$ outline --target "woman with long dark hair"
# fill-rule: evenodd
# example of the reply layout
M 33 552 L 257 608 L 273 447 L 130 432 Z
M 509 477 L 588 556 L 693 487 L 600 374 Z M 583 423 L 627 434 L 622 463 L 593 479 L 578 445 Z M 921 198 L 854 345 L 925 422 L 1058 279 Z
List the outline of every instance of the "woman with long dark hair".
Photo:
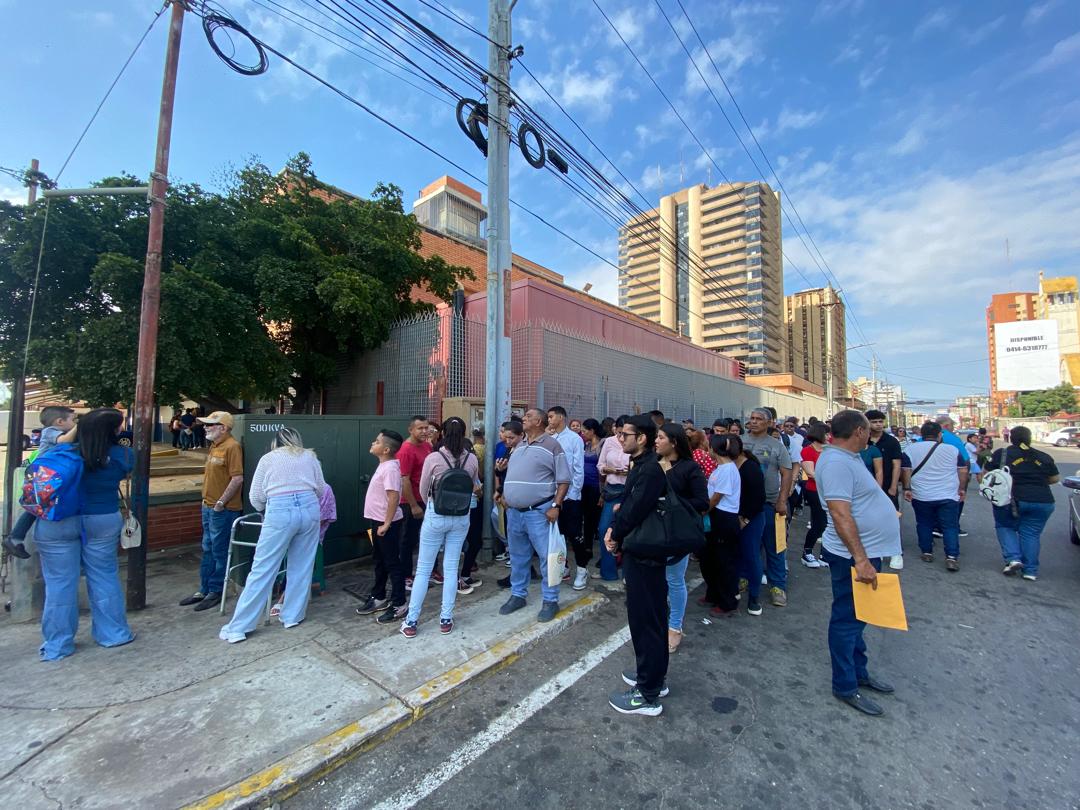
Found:
M 272 442 L 270 451 L 260 458 L 251 482 L 249 499 L 255 509 L 265 514 L 250 571 L 230 622 L 221 628 L 218 637 L 230 643 L 242 642 L 256 628 L 278 573 L 282 559 L 287 555 L 287 586 L 279 616 L 284 628 L 291 628 L 304 620 L 311 590 L 310 583 L 319 541 L 320 501 L 326 487 L 320 462 L 313 451 L 304 447 L 301 435 L 294 428 L 280 428 Z
M 737 610 L 737 567 L 739 556 L 739 510 L 741 495 L 741 480 L 736 460 L 743 450 L 738 437 L 727 435 L 713 435 L 710 439 L 710 450 L 716 467 L 708 479 L 709 511 L 710 524 L 705 546 L 700 555 L 701 571 L 706 584 L 706 592 L 698 602 L 701 606 L 710 606 L 713 616 L 724 617 L 735 614 Z
M 407 615 L 401 627 L 402 634 L 411 639 L 416 636 L 418 622 L 438 553 L 443 550 L 443 575 L 440 632 L 448 635 L 453 629 L 453 614 L 459 582 L 457 574 L 462 548 L 467 536 L 469 527 L 469 515 L 441 515 L 436 512 L 433 495 L 436 484 L 443 475 L 453 468 L 463 468 L 473 479 L 474 490 L 479 488 L 478 472 L 479 468 L 478 460 L 466 445 L 464 420 L 452 416 L 441 425 L 441 439 L 424 461 L 420 482 L 420 500 L 427 504 L 419 540 L 419 556 Z
M 603 504 L 600 489 L 600 475 L 598 469 L 599 456 L 603 440 L 601 424 L 594 418 L 586 418 L 582 424 L 582 436 L 585 441 L 584 458 L 584 480 L 581 498 L 583 518 L 583 545 L 589 550 L 590 556 L 597 534 Z M 593 577 L 600 576 L 597 572 Z
M 41 660 L 58 660 L 75 652 L 74 638 L 78 627 L 78 585 L 81 572 L 85 574 L 91 614 L 91 635 L 100 646 L 113 647 L 130 643 L 135 637 L 127 622 L 124 595 L 118 576 L 117 548 L 124 521 L 119 509 L 118 488 L 133 468 L 134 458 L 131 449 L 118 445 L 117 438 L 123 425 L 123 413 L 113 408 L 99 408 L 80 417 L 76 429 L 79 452 L 84 466 L 80 486 L 80 514 L 57 521 L 42 520 L 36 521 L 34 534 L 45 585 L 45 602 L 42 618 L 43 643 L 39 652 Z
M 686 433 L 682 427 L 673 423 L 667 423 L 659 428 L 655 442 L 655 449 L 666 472 L 674 492 L 684 499 L 697 513 L 704 515 L 709 511 L 709 501 L 706 479 L 700 467 L 693 459 Z M 668 644 L 669 654 L 676 651 L 683 638 L 683 621 L 688 597 L 685 576 L 689 560 L 689 555 L 667 566 L 666 573 L 669 606 L 668 629 Z
M 810 568 L 828 568 L 827 564 L 815 557 L 813 549 L 827 527 L 827 514 L 818 494 L 815 473 L 815 467 L 819 457 L 826 445 L 826 429 L 824 423 L 816 422 L 807 429 L 806 442 L 802 450 L 801 463 L 804 476 L 803 491 L 803 501 L 810 506 L 811 518 L 810 527 L 805 537 L 803 553 L 801 560 L 802 564 Z

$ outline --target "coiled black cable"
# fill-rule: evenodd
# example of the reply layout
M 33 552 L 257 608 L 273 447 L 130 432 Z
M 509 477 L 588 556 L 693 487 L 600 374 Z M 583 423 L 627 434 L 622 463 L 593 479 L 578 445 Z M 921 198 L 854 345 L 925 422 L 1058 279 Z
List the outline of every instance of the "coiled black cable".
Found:
M 269 65 L 268 57 L 262 43 L 235 20 L 217 13 L 211 13 L 203 16 L 203 29 L 210 46 L 222 61 L 235 71 L 246 76 L 255 76 L 266 72 Z M 258 55 L 259 60 L 256 65 L 249 65 L 238 62 L 234 57 L 225 53 L 215 40 L 215 33 L 222 28 L 230 32 L 234 31 L 247 39 L 254 47 Z

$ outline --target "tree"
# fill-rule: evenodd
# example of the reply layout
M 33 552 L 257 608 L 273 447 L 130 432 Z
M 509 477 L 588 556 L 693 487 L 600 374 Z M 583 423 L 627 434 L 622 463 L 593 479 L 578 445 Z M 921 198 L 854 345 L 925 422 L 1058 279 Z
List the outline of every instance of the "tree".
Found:
M 371 200 L 354 199 L 319 182 L 305 153 L 291 159 L 282 173 L 273 176 L 265 166 L 251 163 L 239 173 L 230 191 L 230 201 L 241 209 L 236 252 L 246 258 L 241 271 L 255 280 L 260 311 L 292 368 L 293 411 L 305 412 L 313 392 L 335 380 L 340 359 L 377 347 L 388 337 L 392 322 L 432 307 L 411 299 L 413 286 L 422 285 L 447 302 L 462 277 L 473 277 L 468 268 L 451 266 L 439 257 L 422 258 L 419 223 L 404 213 L 401 189 L 392 185 L 377 184 Z
M 1032 416 L 1048 416 L 1062 411 L 1071 413 L 1075 411 L 1077 404 L 1076 392 L 1070 383 L 1062 383 L 1056 387 L 1027 393 L 1020 395 L 1019 400 L 1021 408 L 1017 409 L 1013 408 L 1018 413 L 1010 413 L 1011 416 Z
M 226 194 L 209 193 L 194 184 L 171 187 L 165 224 L 161 308 L 155 392 L 159 402 L 174 402 L 188 396 L 212 408 L 235 409 L 235 400 L 292 395 L 294 411 L 306 410 L 313 391 L 334 381 L 341 357 L 377 346 L 387 337 L 392 321 L 428 307 L 410 300 L 414 284 L 423 284 L 446 301 L 468 270 L 419 256 L 419 224 L 404 212 L 399 188 L 378 185 L 372 200 L 358 200 L 319 184 L 306 155 L 300 154 L 277 176 L 254 161 L 229 177 Z M 52 201 L 30 344 L 29 375 L 48 379 L 53 389 L 93 404 L 128 402 L 133 397 L 140 301 L 148 219 L 147 202 L 133 197 L 86 197 Z M 0 366 L 8 378 L 20 374 L 45 206 L 26 208 L 0 202 Z M 100 185 L 140 185 L 136 177 L 102 179 Z

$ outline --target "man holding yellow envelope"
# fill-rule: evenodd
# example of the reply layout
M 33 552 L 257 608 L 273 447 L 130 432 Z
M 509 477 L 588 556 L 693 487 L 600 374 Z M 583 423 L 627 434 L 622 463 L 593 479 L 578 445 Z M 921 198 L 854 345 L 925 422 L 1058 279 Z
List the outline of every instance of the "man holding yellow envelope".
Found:
M 832 417 L 832 444 L 823 450 L 814 469 L 820 499 L 827 508 L 829 519 L 822 541 L 822 558 L 829 564 L 832 577 L 833 601 L 828 637 L 832 668 L 832 690 L 837 698 L 864 713 L 877 716 L 885 713 L 879 704 L 861 692 L 861 688 L 887 694 L 894 691 L 892 686 L 869 675 L 863 631 L 865 623 L 856 617 L 852 580 L 876 587 L 882 558 L 901 554 L 900 528 L 892 502 L 867 469 L 858 453 L 867 446 L 870 430 L 866 417 L 858 411 L 843 410 Z

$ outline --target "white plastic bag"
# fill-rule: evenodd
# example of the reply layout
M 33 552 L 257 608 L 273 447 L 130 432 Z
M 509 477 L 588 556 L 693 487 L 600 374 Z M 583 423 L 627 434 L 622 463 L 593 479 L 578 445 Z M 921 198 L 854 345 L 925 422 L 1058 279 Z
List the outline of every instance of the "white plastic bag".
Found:
M 566 554 L 567 550 L 565 540 L 559 529 L 557 522 L 549 524 L 549 532 L 547 562 L 547 585 L 552 588 L 560 585 L 564 568 L 566 564 Z

